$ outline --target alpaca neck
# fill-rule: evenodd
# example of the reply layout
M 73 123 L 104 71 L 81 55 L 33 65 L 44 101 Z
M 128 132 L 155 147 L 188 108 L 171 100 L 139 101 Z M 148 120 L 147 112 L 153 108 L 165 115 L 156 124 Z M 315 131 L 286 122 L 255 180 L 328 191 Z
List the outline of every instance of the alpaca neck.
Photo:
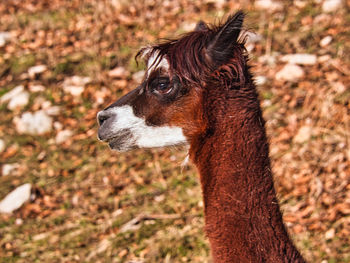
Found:
M 303 262 L 302 258 L 290 240 L 284 226 L 273 184 L 268 153 L 268 145 L 265 134 L 264 124 L 256 95 L 254 90 L 250 101 L 242 96 L 238 99 L 228 99 L 217 94 L 207 94 L 207 113 L 210 133 L 192 142 L 190 152 L 191 158 L 199 169 L 205 207 L 206 231 L 210 241 L 214 262 Z

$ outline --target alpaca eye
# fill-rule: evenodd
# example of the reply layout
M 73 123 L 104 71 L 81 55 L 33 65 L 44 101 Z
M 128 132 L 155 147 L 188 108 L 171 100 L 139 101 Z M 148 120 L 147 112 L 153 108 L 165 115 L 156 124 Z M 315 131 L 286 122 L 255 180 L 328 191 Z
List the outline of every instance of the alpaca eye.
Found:
M 159 83 L 157 89 L 158 92 L 163 93 L 167 93 L 171 91 L 171 87 L 169 87 L 169 83 Z
M 152 91 L 158 94 L 163 95 L 170 93 L 173 87 L 174 86 L 170 85 L 170 82 L 168 78 L 160 78 L 155 80 L 154 80 L 151 85 L 151 87 Z

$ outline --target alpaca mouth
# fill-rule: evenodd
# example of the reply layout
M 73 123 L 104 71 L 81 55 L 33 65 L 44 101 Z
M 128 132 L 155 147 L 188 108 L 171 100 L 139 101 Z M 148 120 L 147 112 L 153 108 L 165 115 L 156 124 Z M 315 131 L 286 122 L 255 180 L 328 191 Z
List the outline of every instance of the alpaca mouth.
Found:
M 113 150 L 115 150 L 119 152 L 124 152 L 132 150 L 136 148 L 138 148 L 133 144 L 128 142 L 128 140 L 124 140 L 123 138 L 119 137 L 115 138 L 114 138 L 108 142 L 109 147 Z
M 132 134 L 130 130 L 126 129 L 122 130 L 112 136 L 106 138 L 102 138 L 100 137 L 99 139 L 107 143 L 112 150 L 117 150 L 115 151 L 123 152 L 131 150 L 137 148 L 134 142 Z

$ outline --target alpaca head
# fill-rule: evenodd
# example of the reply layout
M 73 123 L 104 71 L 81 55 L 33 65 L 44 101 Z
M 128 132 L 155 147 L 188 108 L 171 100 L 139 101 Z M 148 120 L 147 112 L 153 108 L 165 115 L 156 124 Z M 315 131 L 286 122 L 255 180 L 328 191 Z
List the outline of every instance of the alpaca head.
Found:
M 229 17 L 226 22 L 219 26 L 209 26 L 200 21 L 195 30 L 178 39 L 141 49 L 137 55 L 145 61 L 147 68 L 141 84 L 136 88 L 102 111 L 98 113 L 98 120 L 100 127 L 98 133 L 99 139 L 108 143 L 111 148 L 120 151 L 125 151 L 135 148 L 151 148 L 191 143 L 192 139 L 205 133 L 208 127 L 208 117 L 203 103 L 206 99 L 206 91 L 214 86 L 224 88 L 239 87 L 244 79 L 245 56 L 243 43 L 238 41 L 239 36 L 242 26 L 244 15 L 241 11 Z

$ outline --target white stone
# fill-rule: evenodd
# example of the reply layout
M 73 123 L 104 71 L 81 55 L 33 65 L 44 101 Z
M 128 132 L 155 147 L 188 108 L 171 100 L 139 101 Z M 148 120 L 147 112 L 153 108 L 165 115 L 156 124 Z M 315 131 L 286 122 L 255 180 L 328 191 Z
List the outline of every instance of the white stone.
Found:
M 73 77 L 66 78 L 63 83 L 63 88 L 64 92 L 71 94 L 73 96 L 77 97 L 81 95 L 84 91 L 84 86 L 92 80 L 88 77 L 73 76 Z
M 46 108 L 45 111 L 49 116 L 58 116 L 60 114 L 61 108 L 60 106 L 53 106 Z
M 331 60 L 331 56 L 329 55 L 322 55 L 324 56 L 319 56 L 318 58 L 318 62 L 321 63 L 327 62 L 327 61 Z
M 41 135 L 51 131 L 52 129 L 52 119 L 45 111 L 41 110 L 33 113 L 27 112 L 23 113 L 21 117 L 20 118 L 16 117 L 14 119 L 14 124 L 15 122 L 17 132 L 22 134 Z
M 64 89 L 66 93 L 70 93 L 72 96 L 77 97 L 81 95 L 84 91 L 84 86 L 79 86 L 67 85 L 69 86 L 65 86 Z
M 29 90 L 32 92 L 40 92 L 45 91 L 45 87 L 42 85 L 29 85 Z
M 250 31 L 242 33 L 242 37 L 246 37 L 246 43 L 256 43 L 261 41 L 262 40 L 262 36 L 259 34 L 252 32 L 248 32 Z
M 251 32 L 244 32 L 242 31 L 240 38 L 244 38 L 246 39 L 245 46 L 248 52 L 251 52 L 255 47 L 255 43 L 260 42 L 262 40 L 262 36 L 258 34 Z
M 8 42 L 7 41 L 11 39 L 11 33 L 7 32 L 0 32 L 0 47 L 6 46 L 4 45 Z
M 17 225 L 22 225 L 23 223 L 23 219 L 19 218 L 16 218 L 15 223 Z
M 42 73 L 47 70 L 47 66 L 45 65 L 38 65 L 36 66 L 30 67 L 28 70 L 28 74 L 30 78 L 34 78 L 37 75 Z
M 129 72 L 123 67 L 117 67 L 113 69 L 108 72 L 108 76 L 112 78 L 124 78 L 128 76 Z
M 52 102 L 47 100 L 43 100 L 41 103 L 41 108 L 45 110 L 51 107 L 52 103 Z
M 272 12 L 281 10 L 282 8 L 283 10 L 283 6 L 280 2 L 269 0 L 258 0 L 256 1 L 255 2 L 255 6 L 258 10 L 259 9 L 270 11 Z
M 316 64 L 317 60 L 317 56 L 312 54 L 305 54 L 299 53 L 301 54 L 290 54 L 282 56 L 280 59 L 283 62 L 292 63 L 290 64 L 308 65 L 312 65 Z
M 312 127 L 308 125 L 307 125 L 300 127 L 300 128 L 297 133 L 294 137 L 293 141 L 296 143 L 302 143 L 306 142 L 311 138 L 312 132 Z
M 296 81 L 303 77 L 305 73 L 304 72 L 302 68 L 300 66 L 292 64 L 286 64 L 280 71 L 276 73 L 276 80 L 295 81 Z
M 2 153 L 5 149 L 6 146 L 4 140 L 0 139 L 0 153 Z
M 325 239 L 328 240 L 333 239 L 335 235 L 335 229 L 333 228 L 329 229 L 325 234 Z
M 322 10 L 325 12 L 334 12 L 341 8 L 342 4 L 342 0 L 325 0 L 322 5 Z
M 0 103 L 5 103 L 11 100 L 11 99 L 19 94 L 24 91 L 24 86 L 22 85 L 18 85 L 20 86 L 17 86 L 3 95 L 0 99 Z
M 303 8 L 307 5 L 307 1 L 295 0 L 294 1 L 294 5 L 299 8 Z
M 63 143 L 73 135 L 73 131 L 69 130 L 62 130 L 57 133 L 56 138 L 55 137 L 56 144 L 60 144 Z
M 253 79 L 256 81 L 254 81 L 256 85 L 261 86 L 265 84 L 266 84 L 267 80 L 267 77 L 263 76 L 257 76 Z
M 31 194 L 31 184 L 27 183 L 18 187 L 7 195 L 0 203 L 0 213 L 11 213 L 15 210 L 21 207 L 25 202 L 29 201 Z
M 276 58 L 279 54 L 276 52 L 271 53 L 273 54 L 266 54 L 262 56 L 261 55 L 258 59 L 259 63 L 266 64 L 270 66 L 271 67 L 277 66 L 276 65 Z
M 14 110 L 18 108 L 22 108 L 26 106 L 29 102 L 30 95 L 27 91 L 23 91 L 21 92 L 12 98 L 11 99 L 6 107 L 10 110 Z
M 320 42 L 320 46 L 323 47 L 324 47 L 330 44 L 332 40 L 332 37 L 331 36 L 327 36 L 323 38 L 322 39 Z
M 2 167 L 2 174 L 3 176 L 7 176 L 11 174 L 11 173 L 17 169 L 18 169 L 19 165 L 20 164 L 15 163 L 13 164 L 4 164 Z
M 272 104 L 271 100 L 266 99 L 262 101 L 261 105 L 263 108 L 270 107 Z
M 63 129 L 63 124 L 61 124 L 61 123 L 57 121 L 53 123 L 53 125 L 56 131 L 57 130 L 59 131 Z
M 342 93 L 346 91 L 346 87 L 342 82 L 338 81 L 338 82 L 331 83 L 332 89 L 336 91 L 338 93 Z

